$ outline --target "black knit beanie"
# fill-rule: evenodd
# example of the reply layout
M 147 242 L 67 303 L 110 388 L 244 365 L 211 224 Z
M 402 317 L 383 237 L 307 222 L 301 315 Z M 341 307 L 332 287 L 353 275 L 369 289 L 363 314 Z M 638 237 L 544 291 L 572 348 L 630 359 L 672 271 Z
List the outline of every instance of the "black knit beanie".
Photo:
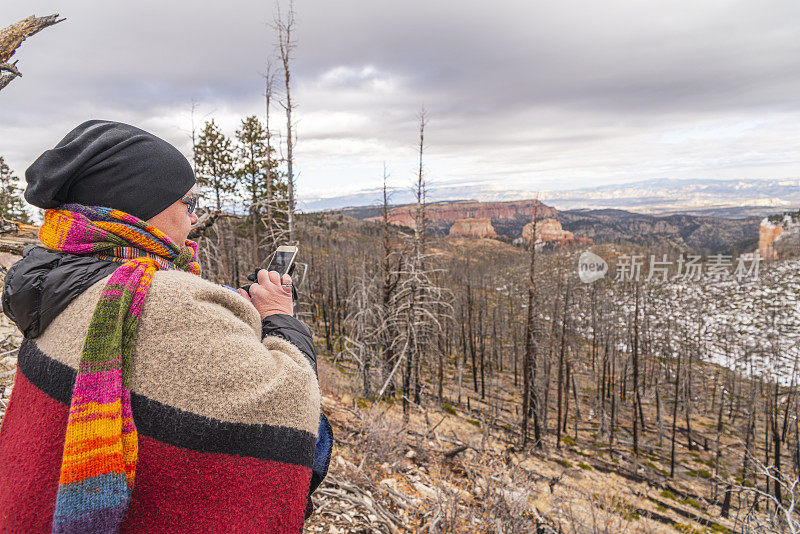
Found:
M 194 173 L 187 159 L 172 145 L 148 132 L 126 124 L 110 121 L 92 120 L 79 125 L 58 143 L 56 147 L 43 153 L 25 172 L 27 186 L 24 195 L 29 204 L 42 208 L 54 208 L 64 203 L 77 203 L 89 206 L 102 206 L 120 210 L 144 220 L 150 219 L 171 205 L 189 191 L 195 183 Z

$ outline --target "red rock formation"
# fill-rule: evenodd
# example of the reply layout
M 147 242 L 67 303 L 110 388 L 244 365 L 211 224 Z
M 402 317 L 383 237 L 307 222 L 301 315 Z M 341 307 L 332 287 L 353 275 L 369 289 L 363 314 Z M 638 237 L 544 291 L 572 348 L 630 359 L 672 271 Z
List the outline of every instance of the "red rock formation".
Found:
M 787 212 L 779 215 L 766 218 L 762 220 L 759 229 L 759 239 L 758 252 L 761 257 L 767 259 L 776 259 L 784 257 L 788 254 L 795 255 L 800 251 L 800 210 L 792 212 Z
M 547 242 L 555 242 L 572 245 L 592 243 L 592 239 L 573 236 L 572 232 L 565 231 L 555 217 L 559 216 L 557 210 L 536 200 L 526 200 L 502 202 L 482 202 L 469 200 L 434 203 L 426 205 L 426 218 L 428 227 L 440 231 L 450 229 L 450 236 L 459 235 L 481 237 L 498 237 L 493 225 L 508 222 L 517 227 L 527 221 L 531 221 L 535 213 L 539 220 L 537 227 L 537 237 Z M 415 228 L 415 205 L 393 208 L 389 213 L 390 224 Z M 380 217 L 374 217 L 366 220 L 379 221 Z M 530 234 L 529 223 L 526 234 Z M 524 239 L 531 238 L 523 234 Z
M 433 224 L 440 223 L 449 225 L 460 219 L 471 218 L 506 219 L 525 218 L 532 219 L 538 202 L 538 217 L 555 217 L 558 212 L 554 208 L 547 206 L 536 200 L 529 200 L 502 202 L 482 202 L 470 200 L 427 204 L 426 209 L 426 220 Z M 393 208 L 389 213 L 390 223 L 407 227 L 414 228 L 415 224 L 415 205 Z
M 775 249 L 771 246 L 782 233 L 783 233 L 784 229 L 782 225 L 774 224 L 766 218 L 761 221 L 759 229 L 759 238 L 758 251 L 761 258 L 768 259 L 776 259 L 777 255 Z
M 467 237 L 490 238 L 494 238 L 498 237 L 493 227 L 489 218 L 463 218 L 455 221 L 451 227 L 448 235 L 451 237 Z
M 568 231 L 563 230 L 562 226 L 557 220 L 550 218 L 540 220 L 536 222 L 536 240 L 540 240 L 544 242 L 555 242 L 563 244 L 572 244 L 575 240 L 573 233 Z M 525 241 L 530 241 L 533 230 L 533 222 L 526 224 L 522 232 L 522 236 Z

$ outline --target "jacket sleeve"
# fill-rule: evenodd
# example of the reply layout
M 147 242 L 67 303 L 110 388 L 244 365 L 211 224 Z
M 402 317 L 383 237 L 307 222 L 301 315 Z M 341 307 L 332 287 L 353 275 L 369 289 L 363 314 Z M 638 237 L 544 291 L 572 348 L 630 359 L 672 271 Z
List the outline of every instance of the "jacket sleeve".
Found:
M 275 336 L 280 337 L 288 341 L 298 348 L 306 357 L 317 375 L 317 357 L 313 343 L 313 339 L 309 328 L 304 324 L 290 315 L 279 314 L 275 314 L 266 317 L 262 321 L 262 338 L 268 336 Z

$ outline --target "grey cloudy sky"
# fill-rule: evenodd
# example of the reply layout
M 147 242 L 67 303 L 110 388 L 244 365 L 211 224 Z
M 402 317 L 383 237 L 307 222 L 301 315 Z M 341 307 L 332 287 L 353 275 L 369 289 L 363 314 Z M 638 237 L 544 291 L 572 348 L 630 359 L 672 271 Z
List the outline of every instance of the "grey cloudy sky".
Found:
M 297 46 L 293 74 L 298 126 L 299 197 L 329 196 L 377 186 L 386 160 L 395 187 L 410 184 L 415 167 L 416 116 L 423 103 L 429 114 L 426 167 L 432 184 L 492 183 L 520 189 L 556 189 L 659 178 L 776 178 L 800 176 L 800 3 L 793 1 L 678 0 L 539 1 L 419 1 L 297 0 Z M 276 42 L 270 26 L 275 6 L 271 1 L 190 2 L 183 0 L 130 2 L 3 0 L 0 27 L 33 14 L 61 13 L 68 20 L 25 41 L 15 56 L 24 75 L 0 93 L 0 152 L 20 176 L 33 159 L 84 119 L 105 118 L 130 122 L 159 134 L 189 154 L 190 106 L 196 100 L 198 120 L 212 116 L 232 135 L 241 117 L 264 112 L 262 72 Z M 275 109 L 273 124 L 284 121 Z

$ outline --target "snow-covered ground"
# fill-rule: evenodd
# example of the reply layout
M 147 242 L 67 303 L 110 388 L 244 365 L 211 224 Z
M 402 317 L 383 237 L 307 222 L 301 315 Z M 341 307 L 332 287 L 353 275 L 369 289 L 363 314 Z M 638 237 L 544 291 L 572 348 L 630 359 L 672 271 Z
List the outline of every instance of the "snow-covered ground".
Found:
M 800 259 L 761 263 L 757 279 L 745 278 L 742 282 L 732 277 L 717 279 L 706 277 L 696 280 L 675 280 L 667 282 L 643 282 L 640 288 L 640 322 L 642 326 L 640 344 L 655 355 L 676 356 L 679 351 L 692 352 L 693 357 L 720 364 L 746 374 L 792 383 L 793 377 L 800 373 L 800 293 Z M 618 324 L 627 337 L 619 343 L 627 349 L 631 340 L 634 310 L 633 285 L 608 280 L 598 287 L 598 302 L 606 302 L 605 306 L 598 305 L 597 314 Z M 591 332 L 591 309 L 589 298 L 591 286 L 586 285 L 580 298 L 578 328 L 588 336 Z

